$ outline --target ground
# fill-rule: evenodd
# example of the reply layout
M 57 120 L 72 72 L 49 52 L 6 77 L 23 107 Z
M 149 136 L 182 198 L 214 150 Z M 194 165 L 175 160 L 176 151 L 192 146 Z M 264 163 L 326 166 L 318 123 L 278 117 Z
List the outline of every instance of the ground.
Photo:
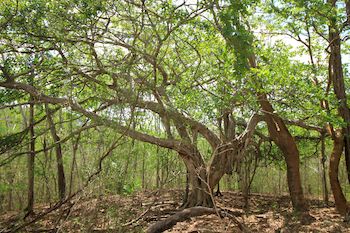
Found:
M 20 231 L 25 232 L 57 232 L 58 228 L 60 232 L 143 232 L 150 225 L 175 213 L 180 203 L 182 192 L 177 190 L 170 190 L 158 192 L 146 192 L 138 193 L 132 196 L 108 195 L 92 198 L 81 198 L 69 209 L 67 204 L 59 211 L 55 211 L 44 217 L 34 224 Z M 237 225 L 237 220 L 253 232 L 292 232 L 350 232 L 350 225 L 344 222 L 342 217 L 336 213 L 334 206 L 325 207 L 322 201 L 314 199 L 310 199 L 310 213 L 316 220 L 308 225 L 302 225 L 297 217 L 292 213 L 288 196 L 277 197 L 269 195 L 251 194 L 249 209 L 242 210 L 244 203 L 240 193 L 232 192 L 223 192 L 223 197 L 216 197 L 217 206 L 225 209 L 229 214 L 225 217 L 221 218 L 214 214 L 192 218 L 187 221 L 176 224 L 172 229 L 165 232 L 200 232 L 204 233 L 219 232 L 241 232 Z M 0 216 L 0 232 L 16 224 L 17 212 L 8 212 Z M 50 206 L 39 205 L 34 212 L 39 213 Z

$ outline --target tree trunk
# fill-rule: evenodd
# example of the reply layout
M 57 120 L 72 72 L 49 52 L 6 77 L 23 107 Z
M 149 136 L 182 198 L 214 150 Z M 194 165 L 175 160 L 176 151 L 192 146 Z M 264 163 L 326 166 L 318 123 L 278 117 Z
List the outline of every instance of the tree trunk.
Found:
M 321 136 L 321 157 L 320 161 L 321 165 L 322 183 L 323 198 L 326 206 L 327 205 L 328 207 L 329 202 L 328 191 L 326 175 L 326 168 L 325 164 L 326 160 L 325 149 L 325 136 L 323 133 Z
M 288 186 L 290 194 L 293 207 L 295 211 L 300 212 L 308 212 L 308 207 L 304 197 L 299 169 L 300 160 L 299 159 L 299 152 L 295 141 L 282 119 L 274 113 L 274 109 L 268 100 L 266 94 L 262 94 L 258 96 L 259 102 L 264 113 L 270 136 L 282 152 L 287 166 L 287 176 Z
M 183 199 L 183 203 L 182 206 L 184 206 L 188 201 L 190 184 L 189 183 L 189 173 L 187 169 L 186 172 L 186 180 L 185 187 L 185 191 Z
M 30 102 L 31 102 L 30 107 L 29 125 L 30 141 L 30 151 L 28 155 L 28 181 L 27 202 L 27 206 L 25 210 L 26 212 L 25 218 L 26 217 L 30 215 L 33 214 L 34 198 L 34 175 L 35 155 L 35 143 L 34 122 L 34 106 L 33 101 L 34 99 L 31 95 Z
M 44 138 L 43 143 L 44 157 L 45 155 L 44 168 L 45 172 L 44 176 L 45 180 L 45 185 L 43 190 L 45 191 L 46 203 L 51 203 L 51 195 L 50 184 L 49 177 L 47 175 L 46 171 L 48 170 L 50 173 L 50 165 L 49 167 L 50 162 L 49 155 L 49 150 L 48 152 L 47 147 L 46 138 Z
M 341 156 L 343 151 L 344 143 L 344 139 L 342 133 L 338 132 L 337 133 L 333 139 L 333 148 L 330 160 L 329 167 L 329 177 L 336 208 L 339 213 L 344 215 L 348 213 L 349 208 L 348 208 L 346 199 L 343 193 L 338 177 L 338 169 Z
M 157 189 L 159 189 L 160 183 L 160 160 L 159 147 L 157 147 L 156 156 L 157 156 L 156 169 L 156 185 Z
M 7 181 L 9 186 L 8 195 L 8 206 L 7 210 L 12 210 L 13 208 L 13 186 L 15 175 L 15 174 L 11 172 L 6 172 L 8 173 L 6 177 L 7 177 Z
M 257 115 L 251 116 L 251 118 L 244 132 L 233 140 L 219 145 L 214 152 L 214 154 L 207 168 L 205 166 L 203 159 L 198 151 L 194 152 L 187 156 L 180 154 L 184 161 L 189 172 L 190 178 L 190 182 L 192 186 L 192 191 L 189 196 L 189 202 L 188 206 L 198 206 L 198 205 L 211 207 L 214 204 L 212 199 L 213 197 L 213 188 L 217 185 L 224 174 L 232 175 L 234 163 L 241 160 L 245 155 L 246 146 L 249 145 L 251 138 L 257 124 L 261 118 Z
M 344 119 L 345 125 L 343 128 L 345 153 L 345 158 L 347 171 L 348 181 L 350 184 L 350 110 L 347 104 L 347 98 L 345 88 L 346 90 L 344 79 L 343 69 L 341 57 L 341 42 L 340 33 L 336 22 L 337 18 L 335 17 L 330 17 L 329 34 L 329 39 L 330 43 L 329 48 L 330 48 L 329 67 L 329 76 L 333 84 L 334 92 L 337 98 L 339 103 L 338 108 L 339 115 Z M 336 8 L 336 4 L 337 0 L 327 0 L 331 4 L 333 8 Z
M 219 183 L 217 185 L 217 189 L 215 193 L 215 196 L 222 197 L 220 196 L 224 196 L 223 195 L 220 190 L 220 180 Z
M 145 190 L 146 189 L 145 178 L 145 153 L 143 153 L 142 156 L 142 190 Z
M 301 183 L 301 180 L 299 168 L 300 161 L 299 156 L 299 151 L 296 144 L 295 140 L 290 133 L 288 129 L 283 121 L 275 112 L 265 93 L 257 92 L 257 98 L 261 108 L 264 111 L 265 121 L 268 127 L 269 134 L 272 139 L 282 152 L 287 166 L 287 176 L 288 186 L 291 198 L 293 209 L 298 212 L 308 212 L 308 206 L 305 200 Z M 256 60 L 254 53 L 248 57 L 249 63 L 251 68 L 257 68 Z M 257 82 L 257 85 L 262 86 L 261 83 Z
M 72 139 L 72 156 L 71 169 L 69 181 L 69 191 L 68 195 L 70 196 L 73 190 L 73 185 L 74 181 L 75 180 L 79 181 L 80 179 L 78 171 L 78 166 L 76 158 L 78 148 L 80 139 L 81 138 L 81 134 L 79 132 L 79 134 L 75 140 L 73 141 Z M 76 178 L 74 179 L 74 171 L 76 171 Z M 79 185 L 78 187 L 80 187 Z
M 207 179 L 207 175 L 205 171 L 205 170 L 204 166 L 203 168 L 199 168 L 194 170 L 192 169 L 189 170 L 189 180 L 191 185 L 191 189 L 189 194 L 188 196 L 187 203 L 185 203 L 184 207 L 188 208 L 189 207 L 200 206 L 209 207 L 213 207 L 214 204 L 212 198 L 212 189 L 209 188 Z
M 208 179 L 209 178 L 204 161 L 201 155 L 197 150 L 192 153 L 188 154 L 179 153 L 185 164 L 188 172 L 189 183 L 191 187 L 190 191 L 188 195 L 187 202 L 182 206 L 186 208 L 197 206 L 213 207 L 214 205 L 212 198 L 212 187 L 215 187 L 210 185 Z
M 62 150 L 59 135 L 58 137 L 57 132 L 51 114 L 48 104 L 45 104 L 45 108 L 47 116 L 47 120 L 50 128 L 51 135 L 55 144 L 56 157 L 57 169 L 57 180 L 58 186 L 59 198 L 61 201 L 64 200 L 66 193 L 66 185 L 64 168 L 62 154 Z

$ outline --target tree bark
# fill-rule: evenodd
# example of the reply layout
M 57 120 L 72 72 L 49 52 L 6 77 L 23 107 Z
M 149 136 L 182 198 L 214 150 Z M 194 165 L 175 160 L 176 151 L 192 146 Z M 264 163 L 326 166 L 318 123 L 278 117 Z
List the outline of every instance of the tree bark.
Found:
M 157 147 L 156 154 L 157 158 L 156 163 L 156 186 L 158 190 L 160 186 L 160 182 L 161 184 L 160 179 L 161 181 L 160 173 L 161 173 L 160 170 L 160 158 L 159 147 Z
M 183 203 L 182 206 L 185 206 L 187 204 L 189 195 L 190 188 L 189 179 L 189 173 L 187 169 L 186 170 L 186 176 L 185 191 L 183 199 Z
M 79 171 L 78 166 L 76 158 L 78 148 L 80 139 L 81 137 L 81 135 L 80 132 L 75 140 L 72 140 L 72 156 L 71 169 L 69 181 L 69 189 L 68 196 L 70 196 L 72 192 L 74 186 L 73 185 L 74 181 L 75 180 L 79 181 L 80 179 L 78 169 Z M 74 171 L 76 172 L 76 177 L 74 180 Z
M 10 174 L 9 180 L 7 181 L 9 181 L 9 185 L 10 187 L 8 193 L 9 191 L 8 202 L 8 210 L 12 210 L 13 206 L 13 190 L 12 186 L 13 188 L 14 178 L 14 174 Z
M 300 160 L 299 159 L 299 152 L 295 141 L 282 119 L 274 113 L 274 109 L 268 100 L 266 94 L 261 94 L 258 96 L 258 100 L 263 111 L 265 116 L 265 120 L 267 124 L 270 136 L 282 152 L 287 166 L 287 176 L 288 186 L 291 197 L 293 207 L 295 211 L 300 212 L 308 212 L 308 207 L 304 197 L 299 169 Z
M 213 197 L 213 188 L 217 185 L 224 174 L 232 174 L 233 170 L 233 164 L 237 161 L 241 160 L 245 154 L 245 150 L 249 144 L 257 124 L 262 118 L 258 115 L 253 115 L 249 121 L 245 130 L 245 131 L 233 140 L 225 143 L 217 147 L 213 154 L 212 159 L 207 167 L 200 153 L 196 147 L 193 146 L 187 150 L 192 152 L 186 154 L 182 153 L 179 153 L 184 161 L 189 173 L 189 178 L 192 189 L 188 197 L 188 201 L 185 205 L 185 207 L 201 206 L 212 207 L 214 204 L 212 199 Z
M 43 143 L 43 147 L 45 159 L 44 166 L 45 172 L 44 177 L 45 181 L 45 185 L 43 190 L 45 191 L 46 202 L 49 203 L 51 203 L 51 194 L 49 178 L 46 173 L 46 171 L 49 171 L 50 174 L 50 162 L 49 150 L 48 152 L 47 147 L 46 138 L 44 138 Z
M 337 211 L 341 214 L 344 215 L 349 211 L 349 207 L 347 206 L 347 202 L 342 190 L 338 177 L 338 169 L 341 156 L 343 151 L 344 143 L 344 139 L 342 134 L 339 130 L 338 132 L 336 132 L 333 138 L 333 148 L 330 160 L 329 167 L 329 177 L 332 191 Z
M 348 181 L 350 184 L 350 110 L 347 103 L 346 89 L 344 79 L 343 69 L 341 57 L 341 43 L 340 32 L 337 26 L 336 17 L 331 17 L 329 24 L 329 40 L 330 44 L 329 46 L 330 50 L 329 65 L 329 77 L 333 84 L 333 89 L 336 96 L 338 100 L 339 105 L 337 106 L 339 114 L 345 122 L 345 126 L 343 127 L 345 154 L 345 158 L 347 171 Z M 331 7 L 336 8 L 336 4 L 337 0 L 327 0 L 333 6 Z M 349 13 L 349 4 L 347 1 L 347 13 Z
M 215 196 L 222 197 L 223 195 L 220 190 L 220 180 L 217 185 L 217 189 L 215 193 Z
M 53 139 L 55 146 L 56 157 L 57 169 L 57 182 L 58 186 L 59 198 L 61 201 L 65 199 L 66 193 L 66 184 L 64 168 L 63 161 L 62 150 L 60 141 L 60 137 L 57 134 L 57 133 L 54 122 L 52 118 L 51 112 L 49 108 L 48 104 L 45 104 L 45 108 L 47 116 L 47 120 L 50 128 L 51 135 Z
M 183 160 L 186 166 L 188 173 L 189 183 L 191 187 L 190 191 L 188 195 L 187 202 L 182 206 L 186 208 L 197 206 L 213 207 L 214 204 L 212 198 L 212 189 L 209 184 L 208 177 L 204 161 L 202 157 L 195 147 L 192 154 L 179 154 Z
M 26 217 L 33 214 L 34 198 L 34 175 L 35 155 L 35 142 L 34 121 L 34 104 L 32 103 L 34 99 L 32 95 L 30 98 L 31 105 L 30 103 L 29 109 L 30 113 L 29 118 L 29 125 L 30 145 L 30 151 L 28 155 L 28 164 L 27 162 L 28 168 L 28 181 L 27 200 L 27 205 L 25 209 L 26 212 L 25 217 Z
M 143 153 L 142 156 L 142 190 L 145 190 L 146 189 L 145 176 L 145 153 Z
M 323 198 L 326 205 L 328 206 L 329 202 L 328 191 L 326 175 L 326 168 L 325 164 L 326 160 L 325 149 L 325 137 L 324 132 L 321 136 L 321 156 L 320 161 L 321 165 L 322 183 Z
M 257 99 L 264 114 L 269 133 L 271 138 L 279 148 L 282 152 L 287 166 L 287 180 L 293 208 L 296 212 L 308 212 L 308 206 L 304 197 L 301 181 L 299 165 L 300 164 L 299 153 L 295 140 L 289 131 L 286 125 L 282 119 L 276 113 L 268 99 L 266 93 L 257 92 Z M 255 55 L 251 54 L 252 55 L 247 57 L 251 68 L 256 68 L 258 67 L 256 62 Z M 257 85 L 262 86 L 261 83 L 257 82 Z
M 189 219 L 192 217 L 204 215 L 209 214 L 216 214 L 216 213 L 215 209 L 211 208 L 201 207 L 192 207 L 179 212 L 167 218 L 152 225 L 148 228 L 146 232 L 149 233 L 157 233 L 162 232 L 169 229 L 178 223 Z

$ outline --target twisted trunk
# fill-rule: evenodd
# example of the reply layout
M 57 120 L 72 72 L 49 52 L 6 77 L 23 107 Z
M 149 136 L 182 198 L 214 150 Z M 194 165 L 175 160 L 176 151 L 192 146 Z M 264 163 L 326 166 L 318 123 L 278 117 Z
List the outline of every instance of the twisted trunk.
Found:
M 343 69 L 341 57 L 341 43 L 340 32 L 337 25 L 337 17 L 331 17 L 329 24 L 329 39 L 330 43 L 329 48 L 330 48 L 329 67 L 329 75 L 330 79 L 333 84 L 333 89 L 336 96 L 338 100 L 339 105 L 337 106 L 339 115 L 340 115 L 345 123 L 345 125 L 343 128 L 343 138 L 344 142 L 343 145 L 345 149 L 345 158 L 347 171 L 348 181 L 350 184 L 350 110 L 348 106 L 347 101 L 346 89 L 344 79 Z M 327 0 L 333 6 L 331 7 L 336 8 L 336 4 L 337 0 Z M 350 3 L 346 2 L 347 13 L 350 14 Z M 348 19 L 349 21 L 349 14 Z
M 221 146 L 219 146 L 208 166 L 206 167 L 200 155 L 196 156 L 188 156 L 182 155 L 182 157 L 185 162 L 188 171 L 189 181 L 191 188 L 187 201 L 184 205 L 184 207 L 202 206 L 209 207 L 213 207 L 213 190 L 217 184 L 218 185 L 220 180 L 224 174 L 232 174 L 233 169 L 233 165 L 236 161 L 240 159 L 243 154 L 239 153 L 238 144 L 236 140 L 231 143 L 227 143 Z
M 189 173 L 189 179 L 192 189 L 185 207 L 199 206 L 205 206 L 209 207 L 213 206 L 213 188 L 217 185 L 224 174 L 232 174 L 234 163 L 242 159 L 253 135 L 257 123 L 262 120 L 261 115 L 253 115 L 250 119 L 244 132 L 230 142 L 223 143 L 216 148 L 213 154 L 212 159 L 206 168 L 203 158 L 195 147 L 192 148 L 192 153 L 180 153 L 180 155 L 184 161 Z
M 287 166 L 287 176 L 288 186 L 290 194 L 293 207 L 296 212 L 307 213 L 308 211 L 308 206 L 305 200 L 301 183 L 301 180 L 299 168 L 300 159 L 299 158 L 299 151 L 296 144 L 295 140 L 289 131 L 284 121 L 276 114 L 274 109 L 272 105 L 269 101 L 266 93 L 256 92 L 258 102 L 261 108 L 264 113 L 265 121 L 267 125 L 270 136 L 272 139 L 282 152 Z M 251 68 L 258 68 L 254 54 L 252 54 L 248 57 L 248 61 Z M 256 84 L 262 88 L 262 84 L 257 81 Z
M 301 183 L 301 179 L 299 169 L 299 152 L 295 141 L 282 119 L 274 113 L 274 109 L 268 100 L 266 94 L 262 94 L 258 96 L 259 102 L 263 111 L 265 115 L 265 120 L 267 124 L 270 136 L 282 152 L 287 166 L 287 176 L 288 186 L 290 194 L 293 207 L 295 211 L 300 212 L 308 212 L 308 207 L 304 197 Z
M 343 193 L 338 177 L 338 169 L 341 156 L 343 151 L 344 143 L 344 139 L 342 133 L 338 132 L 334 135 L 333 140 L 333 148 L 330 160 L 329 167 L 329 177 L 332 191 L 335 203 L 336 208 L 339 213 L 345 215 L 349 210 L 346 199 Z
M 188 173 L 188 177 L 191 188 L 186 201 L 183 206 L 185 208 L 197 206 L 213 207 L 214 204 L 212 198 L 212 190 L 209 185 L 208 181 L 208 177 L 204 161 L 198 151 L 194 152 L 196 153 L 190 154 L 180 154 L 186 166 Z

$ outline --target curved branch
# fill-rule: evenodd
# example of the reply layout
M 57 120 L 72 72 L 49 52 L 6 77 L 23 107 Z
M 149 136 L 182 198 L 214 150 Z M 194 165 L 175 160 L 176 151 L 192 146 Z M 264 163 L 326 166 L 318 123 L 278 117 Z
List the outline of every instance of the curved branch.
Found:
M 237 140 L 238 139 L 240 143 L 244 143 L 244 148 L 246 148 L 250 141 L 254 133 L 256 127 L 259 122 L 264 120 L 264 117 L 261 115 L 255 114 L 253 115 L 252 115 L 248 123 L 246 128 L 242 134 L 238 136 Z
M 162 232 L 171 228 L 179 222 L 181 222 L 189 219 L 192 217 L 200 216 L 205 215 L 212 214 L 216 214 L 216 212 L 214 208 L 201 207 L 197 206 L 199 207 L 194 207 L 186 209 L 175 214 L 169 217 L 164 220 L 157 222 L 149 227 L 146 232 L 149 233 L 155 233 Z
M 160 146 L 165 148 L 172 149 L 180 153 L 184 153 L 189 155 L 193 154 L 195 150 L 192 145 L 178 140 L 172 139 L 165 139 L 142 133 L 135 130 L 130 129 L 117 123 L 116 121 L 108 119 L 98 115 L 97 113 L 86 110 L 77 103 L 70 99 L 57 97 L 51 97 L 42 93 L 34 87 L 30 85 L 22 83 L 14 82 L 0 82 L 0 86 L 3 87 L 13 89 L 22 90 L 34 96 L 38 100 L 48 103 L 60 105 L 66 107 L 71 107 L 72 110 L 78 112 L 82 114 L 86 117 L 92 119 L 98 123 L 114 129 L 119 133 L 124 134 L 128 136 L 137 140 L 149 143 Z
M 136 107 L 149 110 L 153 112 L 162 116 L 166 115 L 174 121 L 182 122 L 190 126 L 195 129 L 209 142 L 213 149 L 217 148 L 221 142 L 218 136 L 206 126 L 202 123 L 191 118 L 185 116 L 181 113 L 170 108 L 162 108 L 158 103 L 151 101 L 146 101 L 138 100 L 135 102 L 129 98 L 117 98 L 119 99 L 106 100 L 107 104 L 110 105 L 118 103 L 127 103 L 131 104 Z
M 227 210 L 222 209 L 217 212 L 219 210 L 215 210 L 215 208 L 210 208 L 197 206 L 197 207 L 188 208 L 178 212 L 176 214 L 172 215 L 165 219 L 157 222 L 150 226 L 146 231 L 148 233 L 155 233 L 162 232 L 166 230 L 170 229 L 179 222 L 183 222 L 193 217 L 203 216 L 201 215 L 219 214 L 220 216 L 221 217 L 228 216 L 232 219 L 234 223 L 236 223 L 241 231 L 245 233 L 251 232 L 249 228 L 248 228 L 242 223 L 236 219 L 236 217 L 231 214 L 227 212 Z

